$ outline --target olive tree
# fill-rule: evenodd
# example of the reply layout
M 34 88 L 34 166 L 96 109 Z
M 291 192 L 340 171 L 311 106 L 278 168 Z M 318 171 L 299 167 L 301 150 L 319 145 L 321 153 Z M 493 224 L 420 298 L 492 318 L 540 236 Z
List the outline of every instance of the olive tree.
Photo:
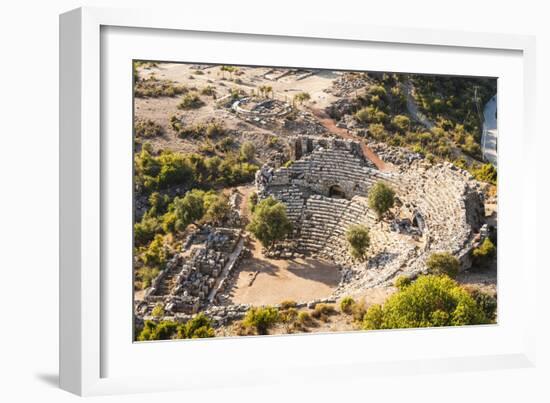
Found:
M 368 228 L 362 225 L 353 225 L 348 228 L 346 235 L 346 239 L 348 243 L 350 248 L 350 252 L 353 257 L 357 259 L 364 259 L 366 255 L 368 248 L 370 244 L 370 240 Z
M 251 221 L 247 228 L 262 244 L 266 248 L 272 247 L 275 242 L 283 239 L 292 231 L 292 225 L 287 217 L 285 205 L 271 197 L 261 201 L 255 206 Z
M 395 193 L 393 189 L 383 182 L 378 182 L 370 189 L 368 197 L 368 203 L 369 207 L 375 211 L 379 219 L 390 209 L 393 207 L 395 198 Z

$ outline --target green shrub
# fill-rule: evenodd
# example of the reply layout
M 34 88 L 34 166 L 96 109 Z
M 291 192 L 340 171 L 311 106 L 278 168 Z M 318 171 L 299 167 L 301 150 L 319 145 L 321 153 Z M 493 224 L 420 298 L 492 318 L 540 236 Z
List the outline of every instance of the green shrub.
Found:
M 225 137 L 217 143 L 216 142 L 215 148 L 219 150 L 219 151 L 226 152 L 230 151 L 232 147 L 234 144 L 234 140 L 230 137 Z
M 197 93 L 188 93 L 183 97 L 178 105 L 178 109 L 197 109 L 205 105 L 206 104 L 202 101 Z
M 442 326 L 455 326 L 481 324 L 489 322 L 483 311 L 476 303 L 469 293 L 453 280 L 446 276 L 425 275 L 420 277 L 408 286 L 389 297 L 383 306 L 373 305 L 367 310 L 363 322 L 363 329 L 387 329 Z
M 138 119 L 135 123 L 134 128 L 136 137 L 145 138 L 150 138 L 162 136 L 164 132 L 163 128 L 158 124 L 154 121 L 150 119 Z
M 355 258 L 363 260 L 366 256 L 368 249 L 370 245 L 370 240 L 368 228 L 362 225 L 353 225 L 348 228 L 346 235 L 346 239 L 349 245 L 351 255 Z
M 432 253 L 429 257 L 426 262 L 427 267 L 430 274 L 439 275 L 444 274 L 450 277 L 455 277 L 458 273 L 460 266 L 460 262 L 456 257 L 449 253 L 444 252 L 442 253 Z
M 212 326 L 211 321 L 204 313 L 200 313 L 184 324 L 179 326 L 178 329 L 177 337 L 181 339 L 209 338 L 215 336 L 215 332 Z
M 163 317 L 165 313 L 163 304 L 158 303 L 160 304 L 155 305 L 155 306 L 152 311 L 151 314 L 153 317 L 159 318 Z
M 172 321 L 162 321 L 157 324 L 152 321 L 145 321 L 144 327 L 138 336 L 138 341 L 163 340 L 168 340 L 172 338 L 176 333 L 178 328 L 177 323 Z
M 154 239 L 155 235 L 159 234 L 162 228 L 158 218 L 146 213 L 139 222 L 134 224 L 134 241 L 136 246 L 142 246 L 150 242 Z
M 331 305 L 320 303 L 321 304 L 317 304 L 311 314 L 312 318 L 319 319 L 325 322 L 328 321 L 328 317 L 337 313 L 336 309 Z
M 395 194 L 394 190 L 383 182 L 378 182 L 369 190 L 368 201 L 369 207 L 375 211 L 379 219 L 390 209 L 392 208 L 394 204 Z
M 255 192 L 251 192 L 253 193 L 250 193 L 248 201 L 249 201 L 249 207 L 251 212 L 253 213 L 257 204 L 258 204 L 258 194 Z
M 368 134 L 373 138 L 379 141 L 383 141 L 386 137 L 386 133 L 384 125 L 380 123 L 373 123 L 368 125 Z
M 270 328 L 279 321 L 279 313 L 277 309 L 272 307 L 266 306 L 268 307 L 254 307 L 250 309 L 245 316 L 243 323 L 245 326 L 255 328 L 256 332 L 260 335 L 264 335 L 268 333 L 269 328 Z
M 412 279 L 409 276 L 405 275 L 400 275 L 395 279 L 394 284 L 395 287 L 401 290 L 402 289 L 408 286 L 412 283 Z
M 491 263 L 493 259 L 496 255 L 496 248 L 492 241 L 488 238 L 485 238 L 481 245 L 472 251 L 473 265 L 480 267 L 487 267 Z
M 352 309 L 354 304 L 355 304 L 355 300 L 351 297 L 348 296 L 343 298 L 340 302 L 340 310 L 345 313 L 349 315 L 352 313 Z
M 167 255 L 163 236 L 159 234 L 156 234 L 152 242 L 146 247 L 139 248 L 139 257 L 142 262 L 144 266 L 155 267 L 163 269 L 167 259 Z
M 136 269 L 136 279 L 139 284 L 138 285 L 140 289 L 144 289 L 151 286 L 153 280 L 157 277 L 160 272 L 159 268 L 154 267 L 154 268 L 144 266 Z
M 145 79 L 138 79 L 134 85 L 134 93 L 135 97 L 140 98 L 173 97 L 177 95 L 185 94 L 188 90 L 185 86 L 181 85 L 169 80 L 161 80 L 153 76 Z M 138 78 L 138 75 L 134 76 Z
M 407 116 L 403 115 L 397 115 L 392 119 L 392 123 L 399 131 L 404 132 L 410 128 L 410 120 Z
M 254 144 L 248 141 L 241 144 L 240 149 L 240 157 L 245 161 L 252 161 L 256 152 Z
M 201 95 L 210 96 L 214 96 L 216 93 L 215 88 L 209 85 L 205 87 L 201 90 Z
M 271 197 L 261 201 L 255 206 L 251 221 L 247 228 L 262 244 L 265 248 L 271 248 L 275 242 L 282 240 L 292 231 L 292 225 L 287 217 L 285 205 Z
M 304 311 L 302 311 L 298 313 L 298 315 L 296 321 L 298 324 L 304 327 L 308 327 L 314 325 L 313 320 L 311 316 L 308 312 Z
M 285 300 L 280 303 L 280 309 L 285 310 L 291 308 L 296 308 L 297 304 L 296 301 L 292 300 Z
M 486 317 L 491 323 L 495 322 L 497 311 L 497 298 L 489 294 L 485 293 L 480 290 L 476 288 L 470 292 L 470 294 L 476 303 L 479 307 L 484 313 Z
M 497 170 L 491 163 L 487 163 L 473 169 L 472 170 L 472 174 L 477 180 L 495 185 L 497 184 Z

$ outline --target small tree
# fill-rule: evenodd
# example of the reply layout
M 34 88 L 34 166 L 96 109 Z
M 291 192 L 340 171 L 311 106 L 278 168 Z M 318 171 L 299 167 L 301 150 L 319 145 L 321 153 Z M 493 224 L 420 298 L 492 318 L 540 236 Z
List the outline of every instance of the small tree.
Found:
M 251 161 L 254 157 L 255 151 L 256 151 L 253 143 L 248 141 L 242 144 L 240 148 L 240 155 L 243 160 L 247 161 Z
M 443 274 L 447 275 L 451 277 L 455 277 L 458 273 L 460 263 L 458 259 L 450 253 L 445 252 L 443 253 L 435 253 L 431 254 L 426 263 L 428 270 L 430 274 L 439 275 Z
M 394 190 L 383 182 L 377 182 L 371 189 L 368 196 L 368 203 L 369 207 L 375 211 L 379 220 L 390 209 L 392 208 L 394 204 L 395 194 Z
M 227 197 L 223 195 L 215 197 L 209 204 L 207 208 L 206 212 L 204 216 L 204 220 L 215 225 L 221 225 L 227 218 L 231 210 Z
M 292 231 L 292 226 L 286 215 L 286 208 L 284 204 L 270 197 L 258 203 L 254 209 L 252 219 L 247 228 L 262 244 L 266 248 L 272 247 L 275 242 L 283 239 Z
M 176 223 L 175 228 L 180 231 L 185 229 L 190 223 L 195 223 L 203 217 L 205 211 L 204 204 L 204 192 L 199 190 L 193 190 L 186 193 L 186 195 L 182 198 L 176 197 L 173 202 L 173 206 Z
M 370 239 L 369 235 L 368 228 L 362 225 L 354 225 L 349 227 L 346 234 L 346 238 L 350 248 L 350 252 L 353 257 L 357 259 L 364 259 L 366 255 L 368 248 L 370 244 Z

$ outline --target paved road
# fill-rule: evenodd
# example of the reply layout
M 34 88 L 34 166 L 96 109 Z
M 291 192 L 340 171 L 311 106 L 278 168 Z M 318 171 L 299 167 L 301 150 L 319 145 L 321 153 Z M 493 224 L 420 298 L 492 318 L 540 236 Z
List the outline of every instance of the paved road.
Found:
M 485 159 L 490 162 L 496 167 L 497 165 L 497 139 L 498 135 L 497 118 L 497 97 L 496 95 L 490 99 L 485 106 L 483 111 L 484 119 L 481 146 L 482 144 L 482 153 Z

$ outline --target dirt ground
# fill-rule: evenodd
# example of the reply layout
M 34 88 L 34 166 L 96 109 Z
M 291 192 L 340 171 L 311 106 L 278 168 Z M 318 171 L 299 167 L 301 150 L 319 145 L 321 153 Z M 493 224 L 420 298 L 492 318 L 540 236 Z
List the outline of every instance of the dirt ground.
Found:
M 232 292 L 232 302 L 236 304 L 246 304 L 261 305 L 276 304 L 285 300 L 306 301 L 328 297 L 339 283 L 340 273 L 337 266 L 331 263 L 310 259 L 272 259 L 264 257 L 261 252 L 261 244 L 253 239 L 250 246 L 252 257 L 241 262 L 239 275 Z

